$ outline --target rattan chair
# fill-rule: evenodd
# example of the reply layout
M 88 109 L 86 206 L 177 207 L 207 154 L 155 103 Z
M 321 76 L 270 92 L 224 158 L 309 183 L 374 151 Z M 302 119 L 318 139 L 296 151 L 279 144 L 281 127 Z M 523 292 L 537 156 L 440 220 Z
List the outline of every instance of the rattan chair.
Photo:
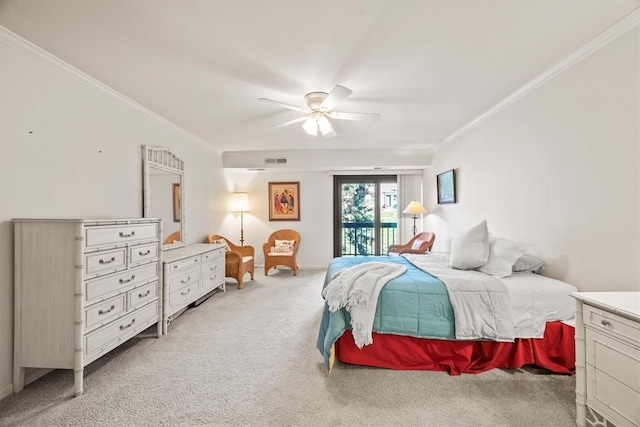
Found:
M 403 245 L 392 245 L 388 247 L 387 255 L 399 255 L 407 253 L 412 254 L 421 254 L 431 250 L 432 247 L 435 240 L 435 234 L 432 232 L 421 232 L 416 235 L 407 243 Z
M 227 277 L 236 279 L 238 283 L 238 290 L 242 289 L 243 285 L 243 278 L 246 273 L 250 273 L 251 280 L 254 280 L 254 271 L 255 249 L 251 246 L 238 246 L 234 244 L 228 239 L 220 235 L 215 234 L 211 234 L 206 238 L 205 243 L 215 243 L 215 241 L 226 241 L 229 248 L 225 253 L 225 276 Z
M 167 245 L 168 244 L 172 244 L 176 242 L 180 242 L 181 240 L 181 231 L 175 231 L 167 236 L 164 241 L 163 244 Z
M 285 266 L 291 268 L 294 276 L 296 276 L 298 267 L 296 258 L 299 245 L 301 239 L 300 235 L 297 231 L 289 229 L 282 229 L 274 232 L 270 235 L 267 242 L 263 244 L 264 260 L 264 272 L 266 276 L 271 268 L 278 266 Z M 278 252 L 276 249 L 276 240 L 285 240 L 294 241 L 293 247 L 291 251 L 283 252 Z

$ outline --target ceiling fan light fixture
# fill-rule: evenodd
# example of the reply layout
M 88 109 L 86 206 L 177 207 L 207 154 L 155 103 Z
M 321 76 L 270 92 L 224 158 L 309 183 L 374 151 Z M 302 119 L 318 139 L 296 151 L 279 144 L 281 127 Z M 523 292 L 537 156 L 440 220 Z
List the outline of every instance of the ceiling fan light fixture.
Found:
M 307 134 L 314 136 L 317 136 L 318 132 L 318 121 L 312 116 L 311 116 L 303 123 L 303 128 Z
M 328 136 L 331 132 L 335 133 L 333 128 L 330 122 L 324 114 L 321 114 L 317 119 L 318 127 L 323 136 Z
M 360 121 L 376 121 L 380 119 L 380 113 L 367 113 L 339 112 L 333 111 L 333 108 L 354 92 L 344 86 L 336 85 L 329 93 L 323 92 L 309 92 L 305 96 L 306 109 L 266 98 L 258 98 L 259 101 L 269 103 L 304 113 L 309 116 L 290 120 L 270 127 L 274 129 L 291 125 L 297 123 L 304 122 L 302 127 L 307 134 L 314 136 L 318 136 L 319 132 L 323 137 L 328 138 L 338 136 L 329 119 Z

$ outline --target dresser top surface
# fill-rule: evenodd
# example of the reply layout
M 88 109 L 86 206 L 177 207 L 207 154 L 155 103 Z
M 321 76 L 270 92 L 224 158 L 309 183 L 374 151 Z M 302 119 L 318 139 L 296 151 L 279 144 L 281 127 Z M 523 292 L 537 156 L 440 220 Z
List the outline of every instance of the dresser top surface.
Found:
M 614 312 L 629 318 L 636 320 L 640 320 L 640 292 L 628 291 L 630 292 L 575 292 L 571 294 L 575 298 L 582 301 L 587 304 L 596 306 L 609 311 Z
M 197 243 L 196 244 L 192 244 L 176 249 L 168 250 L 163 252 L 163 262 L 167 263 L 172 262 L 200 254 L 219 249 L 225 246 L 221 244 L 217 244 Z
M 12 218 L 12 222 L 38 222 L 53 223 L 57 222 L 94 223 L 98 223 L 102 225 L 111 225 L 109 224 L 117 225 L 135 223 L 154 223 L 162 220 L 159 218 Z

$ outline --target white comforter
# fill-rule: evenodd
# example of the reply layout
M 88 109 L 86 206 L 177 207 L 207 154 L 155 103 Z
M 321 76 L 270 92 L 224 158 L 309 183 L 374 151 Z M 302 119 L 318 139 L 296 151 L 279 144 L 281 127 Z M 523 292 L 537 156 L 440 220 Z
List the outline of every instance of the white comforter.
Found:
M 577 291 L 575 287 L 564 282 L 532 273 L 515 273 L 505 278 L 497 279 L 480 272 L 449 269 L 449 254 L 436 252 L 422 255 L 409 254 L 403 255 L 417 267 L 439 278 L 447 286 L 454 311 L 456 328 L 456 339 L 467 339 L 458 336 L 459 322 L 464 334 L 483 332 L 482 327 L 488 327 L 491 333 L 491 325 L 495 316 L 503 323 L 500 325 L 512 330 L 513 338 L 543 338 L 546 323 L 550 321 L 564 321 L 570 323 L 575 315 L 575 304 L 569 293 Z M 485 298 L 465 298 L 460 306 L 456 307 L 458 297 L 451 298 L 447 277 L 451 274 L 469 278 L 468 286 L 479 277 L 490 278 L 501 283 L 508 295 L 506 300 L 501 296 L 499 300 L 503 304 L 500 315 L 491 310 L 487 313 L 489 299 Z M 482 279 L 479 287 L 486 287 Z M 472 301 L 475 299 L 479 300 L 477 304 Z M 491 286 L 497 286 L 494 282 Z

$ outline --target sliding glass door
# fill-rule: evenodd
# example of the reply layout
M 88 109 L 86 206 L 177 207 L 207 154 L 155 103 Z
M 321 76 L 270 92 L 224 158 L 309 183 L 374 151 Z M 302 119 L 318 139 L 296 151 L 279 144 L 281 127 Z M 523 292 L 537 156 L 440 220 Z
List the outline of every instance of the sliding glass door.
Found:
M 395 175 L 369 176 L 334 176 L 334 256 L 357 256 L 386 254 L 388 246 L 395 243 L 397 226 L 397 179 Z

